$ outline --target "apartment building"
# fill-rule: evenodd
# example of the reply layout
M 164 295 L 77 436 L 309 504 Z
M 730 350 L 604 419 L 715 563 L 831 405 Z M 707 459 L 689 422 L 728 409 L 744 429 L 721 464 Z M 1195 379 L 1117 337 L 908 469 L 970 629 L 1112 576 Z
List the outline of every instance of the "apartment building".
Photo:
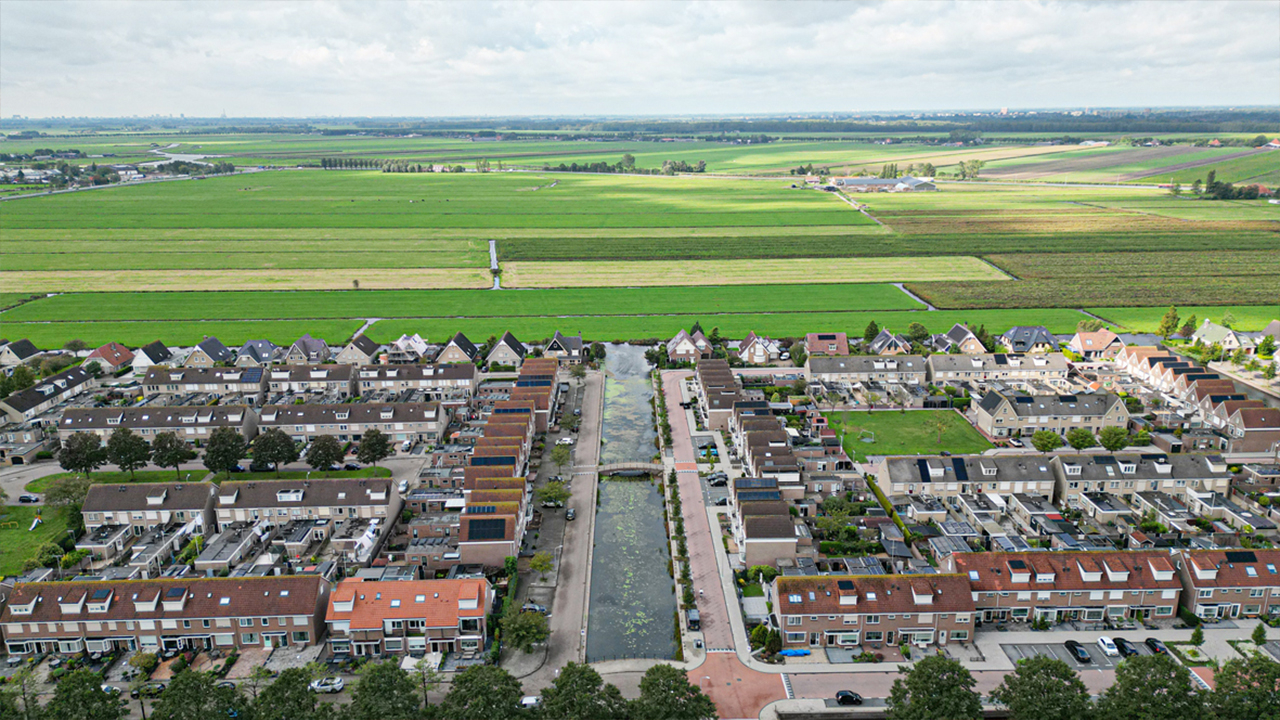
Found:
M 1088 395 L 1031 395 L 989 391 L 974 408 L 974 425 L 988 435 L 995 438 L 1029 436 L 1046 429 L 1063 437 L 1072 430 L 1082 428 L 1096 435 L 1104 427 L 1127 428 L 1129 414 L 1121 398 L 1111 393 Z
M 888 495 L 904 495 L 925 494 L 941 498 L 984 493 L 1003 495 L 1027 493 L 1051 497 L 1055 487 L 1055 478 L 1050 466 L 1050 456 L 1036 455 L 1017 455 L 1013 456 L 941 456 L 885 458 L 879 462 L 876 475 L 881 489 Z
M 67 655 L 79 652 L 213 650 L 226 651 L 251 648 L 302 647 L 318 642 L 323 632 L 323 612 L 328 599 L 329 584 L 318 576 L 270 576 L 226 578 L 190 578 L 114 581 L 39 582 L 17 584 L 0 616 L 9 655 L 18 656 L 52 652 Z
M 1081 507 L 1080 494 L 1091 492 L 1106 492 L 1126 499 L 1138 492 L 1160 491 L 1173 495 L 1184 495 L 1188 489 L 1204 492 L 1228 493 L 1232 476 L 1221 456 L 1195 454 L 1122 453 L 1112 455 L 1056 454 L 1050 462 L 1055 480 L 1055 492 L 1053 496 L 1061 506 Z
M 1030 620 L 1102 622 L 1104 618 L 1169 619 L 1176 613 L 1182 594 L 1182 585 L 1176 576 L 1176 569 L 1167 552 L 1147 551 L 1067 552 L 1029 552 L 957 553 L 944 560 L 943 569 L 967 578 L 974 608 L 983 622 L 1026 621 Z
M 459 364 L 385 365 L 361 365 L 357 373 L 357 392 L 361 395 L 378 390 L 397 392 L 409 390 L 422 390 L 429 400 L 466 400 L 472 396 L 478 383 L 478 370 L 474 364 L 468 362 Z
M 354 366 L 339 364 L 296 364 L 275 366 L 267 369 L 267 387 L 273 393 L 291 392 L 296 393 L 312 393 L 331 394 L 343 398 L 356 394 L 355 374 Z
M 808 357 L 805 366 L 805 380 L 853 385 L 881 384 L 920 385 L 926 381 L 926 360 L 920 355 L 896 355 L 892 356 L 862 356 Z
M 59 438 L 64 441 L 73 433 L 84 432 L 97 434 L 105 440 L 118 428 L 128 428 L 150 441 L 157 434 L 170 432 L 191 443 L 205 441 L 219 427 L 233 427 L 247 439 L 252 439 L 257 434 L 258 416 L 253 408 L 242 405 L 221 405 L 217 406 L 145 406 L 125 408 L 115 407 L 90 408 L 86 407 L 66 409 L 58 423 Z
M 1187 550 L 1180 553 L 1178 572 L 1183 590 L 1182 603 L 1185 608 L 1204 619 L 1269 616 L 1280 612 L 1280 550 L 1259 549 L 1255 550 Z
M 974 604 L 965 575 L 949 574 L 925 575 L 873 575 L 779 576 L 774 580 L 772 589 L 776 624 L 783 634 L 783 648 L 850 647 L 868 651 L 903 643 L 923 646 L 972 640 L 974 625 Z
M 494 610 L 495 591 L 485 578 L 407 581 L 366 581 L 347 579 L 340 582 L 331 594 L 326 620 L 329 631 L 328 648 L 330 654 L 349 654 L 360 657 L 456 652 L 467 656 L 483 652 L 488 631 L 486 614 Z
M 268 405 L 262 408 L 259 425 L 259 430 L 279 429 L 298 441 L 309 442 L 320 436 L 331 435 L 342 441 L 360 441 L 366 431 L 377 429 L 393 441 L 399 443 L 404 441 L 437 443 L 448 422 L 442 406 L 437 402 L 417 403 L 344 403 L 338 404 Z
M 154 366 L 149 368 L 142 382 L 144 395 L 149 398 L 164 395 L 175 395 L 197 393 L 205 393 L 221 395 L 244 395 L 252 405 L 260 400 L 266 386 L 266 374 L 262 367 L 193 367 L 173 368 Z

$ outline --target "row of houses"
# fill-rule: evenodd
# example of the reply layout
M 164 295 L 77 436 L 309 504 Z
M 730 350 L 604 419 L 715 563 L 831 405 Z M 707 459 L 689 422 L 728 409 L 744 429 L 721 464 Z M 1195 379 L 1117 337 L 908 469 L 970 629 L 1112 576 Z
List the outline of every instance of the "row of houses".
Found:
M 892 384 L 919 386 L 929 383 L 939 384 L 968 383 L 981 387 L 996 381 L 1007 383 L 1035 381 L 1052 386 L 1066 387 L 1070 364 L 1062 353 L 1033 354 L 989 353 L 968 355 L 934 354 L 926 358 L 920 355 L 874 356 L 809 356 L 804 367 L 805 377 L 808 381 L 848 384 Z
M 1190 550 L 1186 551 L 1037 552 L 953 554 L 934 575 L 864 575 L 778 576 L 768 589 L 775 621 L 783 635 L 783 648 L 847 647 L 867 651 L 898 644 L 929 645 L 972 641 L 975 629 L 985 623 L 1044 621 L 1052 623 L 1070 621 L 1101 624 L 1105 620 L 1170 620 L 1181 608 L 1203 619 L 1272 616 L 1280 612 L 1280 550 Z

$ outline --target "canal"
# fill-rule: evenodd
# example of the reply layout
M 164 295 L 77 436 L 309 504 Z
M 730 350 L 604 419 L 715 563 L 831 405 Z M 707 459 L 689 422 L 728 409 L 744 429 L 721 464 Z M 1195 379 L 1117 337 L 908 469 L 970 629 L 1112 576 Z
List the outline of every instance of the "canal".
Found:
M 676 602 L 673 580 L 668 571 L 670 556 L 664 525 L 662 495 L 655 482 L 647 478 L 602 480 L 599 486 L 591 575 L 586 658 L 589 663 L 618 657 L 673 658 L 675 651 L 674 629 Z M 642 346 L 607 345 L 605 396 L 600 463 L 650 462 L 657 453 L 650 401 L 654 395 Z

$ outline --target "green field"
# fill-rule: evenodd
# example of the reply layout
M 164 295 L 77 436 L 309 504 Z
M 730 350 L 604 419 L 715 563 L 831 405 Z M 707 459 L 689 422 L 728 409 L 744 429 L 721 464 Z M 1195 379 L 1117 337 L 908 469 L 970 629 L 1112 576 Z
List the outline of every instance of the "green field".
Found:
M 958 455 L 980 453 L 994 446 L 984 438 L 957 412 L 946 410 L 928 411 L 916 410 L 904 412 L 883 410 L 872 412 L 835 412 L 826 414 L 831 427 L 841 434 L 846 453 L 864 463 L 867 456 L 918 455 L 936 454 L 944 450 Z M 937 429 L 928 425 L 930 418 L 944 417 L 948 424 L 942 433 L 940 443 Z M 874 442 L 864 442 L 862 438 L 873 437 L 863 431 L 874 433 Z
M 0 322 L 0 333 L 11 339 L 28 338 L 39 348 L 59 348 L 72 339 L 81 339 L 92 347 L 114 341 L 134 348 L 159 340 L 171 346 L 191 346 L 210 336 L 216 337 L 229 346 L 237 347 L 252 339 L 268 339 L 287 346 L 306 333 L 334 344 L 344 343 L 360 328 L 362 320 L 345 320 L 218 321 L 122 321 L 100 322 Z
M 171 470 L 138 471 L 134 480 L 129 473 L 114 471 L 96 471 L 90 475 L 91 481 L 96 484 L 145 483 L 181 482 L 189 476 L 192 482 L 202 481 L 209 473 L 204 469 L 196 471 L 183 471 L 176 473 Z M 26 484 L 24 490 L 33 493 L 44 493 L 54 482 L 79 475 L 75 473 L 63 472 L 41 477 Z
M 1234 328 L 1243 331 L 1261 331 L 1270 321 L 1280 319 L 1280 304 L 1256 306 L 1176 306 L 1183 323 L 1192 316 L 1197 317 L 1197 324 L 1206 319 L 1220 323 L 1228 311 L 1235 319 Z M 1163 315 L 1168 311 L 1168 306 L 1152 307 L 1091 307 L 1088 311 L 1134 332 L 1155 332 Z
M 56 542 L 65 536 L 67 528 L 66 509 L 39 508 L 27 506 L 0 506 L 0 576 L 18 575 L 22 572 L 25 561 L 34 557 L 38 549 L 46 543 Z M 33 530 L 28 530 L 38 513 L 44 522 Z

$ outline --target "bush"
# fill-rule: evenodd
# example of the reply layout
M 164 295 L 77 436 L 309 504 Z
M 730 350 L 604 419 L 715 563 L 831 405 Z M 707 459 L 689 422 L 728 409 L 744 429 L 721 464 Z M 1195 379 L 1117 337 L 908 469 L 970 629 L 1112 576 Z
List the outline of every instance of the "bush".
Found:
M 1186 608 L 1179 608 L 1179 617 L 1183 622 L 1186 625 L 1190 627 L 1198 627 L 1201 623 L 1201 619 Z

